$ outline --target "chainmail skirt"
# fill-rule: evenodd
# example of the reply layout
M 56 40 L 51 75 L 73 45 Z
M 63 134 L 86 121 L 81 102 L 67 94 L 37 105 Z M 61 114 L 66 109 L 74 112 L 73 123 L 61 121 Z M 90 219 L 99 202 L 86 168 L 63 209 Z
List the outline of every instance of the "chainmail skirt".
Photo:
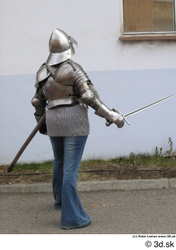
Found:
M 78 105 L 72 106 L 58 106 L 52 109 L 47 110 L 46 116 L 47 134 L 48 136 L 52 137 L 59 136 L 63 137 L 70 136 L 85 136 L 89 134 L 90 128 L 88 116 L 88 110 L 83 106 L 79 104 Z

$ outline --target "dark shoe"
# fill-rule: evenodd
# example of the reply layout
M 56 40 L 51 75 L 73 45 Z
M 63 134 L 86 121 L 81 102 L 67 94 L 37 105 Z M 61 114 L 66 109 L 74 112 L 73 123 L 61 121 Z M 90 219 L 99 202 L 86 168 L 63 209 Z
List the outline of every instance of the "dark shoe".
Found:
M 80 228 L 88 227 L 91 223 L 90 221 L 89 223 L 83 226 L 71 227 L 60 227 L 64 230 L 77 229 L 82 229 Z
M 63 210 L 62 209 L 62 208 L 58 206 L 54 206 L 55 209 L 59 211 Z

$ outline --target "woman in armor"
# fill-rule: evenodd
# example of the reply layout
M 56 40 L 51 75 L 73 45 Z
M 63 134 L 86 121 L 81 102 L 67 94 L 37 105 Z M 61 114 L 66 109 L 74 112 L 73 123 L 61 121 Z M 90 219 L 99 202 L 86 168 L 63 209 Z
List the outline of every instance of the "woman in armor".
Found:
M 98 92 L 95 89 L 89 78 L 80 65 L 70 59 L 74 55 L 75 51 L 73 45 L 78 43 L 73 38 L 69 36 L 63 31 L 59 29 L 55 29 L 51 35 L 49 42 L 49 47 L 50 53 L 46 62 L 41 66 L 36 75 L 36 93 L 32 100 L 32 105 L 36 108 L 35 117 L 38 122 L 46 112 L 46 121 L 40 129 L 40 132 L 49 136 L 54 154 L 53 181 L 52 185 L 55 202 L 54 205 L 56 209 L 61 210 L 61 227 L 64 229 L 71 229 L 84 227 L 90 225 L 91 220 L 87 213 L 83 209 L 76 187 L 78 178 L 78 170 L 80 166 L 82 156 L 89 132 L 88 105 L 95 110 L 95 114 L 106 119 L 106 124 L 108 127 L 111 123 L 115 123 L 119 128 L 123 127 L 124 123 L 123 117 L 118 113 L 108 108 L 99 98 Z

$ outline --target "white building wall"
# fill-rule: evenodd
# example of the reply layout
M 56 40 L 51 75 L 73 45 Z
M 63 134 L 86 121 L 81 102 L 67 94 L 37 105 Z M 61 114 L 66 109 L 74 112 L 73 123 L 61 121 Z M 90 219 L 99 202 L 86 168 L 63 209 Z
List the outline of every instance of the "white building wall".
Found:
M 84 0 L 66 1 L 56 0 L 38 0 L 32 1 L 26 0 L 0 1 L 0 21 L 1 25 L 0 48 L 0 127 L 0 165 L 10 163 L 25 140 L 36 124 L 33 116 L 34 110 L 30 102 L 34 94 L 35 73 L 48 56 L 48 41 L 53 30 L 57 27 L 62 29 L 77 40 L 79 45 L 73 60 L 81 64 L 90 77 L 104 102 L 111 108 L 118 108 L 122 113 L 126 113 L 176 92 L 175 78 L 176 72 L 176 41 L 151 41 L 123 42 L 119 41 L 121 22 L 120 0 Z M 130 126 L 126 125 L 121 129 L 117 129 L 115 124 L 108 128 L 104 125 L 105 121 L 94 115 L 93 110 L 89 109 L 91 132 L 84 153 L 84 158 L 101 157 L 107 158 L 123 155 L 128 155 L 132 152 L 153 153 L 156 146 L 162 147 L 165 152 L 168 148 L 168 137 L 172 137 L 172 142 L 176 143 L 176 118 L 175 113 L 176 97 L 173 98 L 134 116 L 129 118 Z M 29 162 L 52 159 L 52 151 L 48 137 L 38 133 L 22 155 L 19 161 Z

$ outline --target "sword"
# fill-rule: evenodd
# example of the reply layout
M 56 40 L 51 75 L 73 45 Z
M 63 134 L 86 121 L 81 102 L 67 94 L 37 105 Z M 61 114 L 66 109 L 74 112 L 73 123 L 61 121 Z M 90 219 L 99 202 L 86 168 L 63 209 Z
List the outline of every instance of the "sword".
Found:
M 121 114 L 125 122 L 129 125 L 130 125 L 130 124 L 126 118 L 138 113 L 153 106 L 158 104 L 175 96 L 176 96 L 176 92 L 175 94 L 173 94 L 164 98 L 161 99 L 145 106 L 133 111 L 128 113 L 124 115 L 123 116 L 119 110 L 116 110 L 114 109 L 112 110 L 118 113 Z M 113 123 L 107 122 L 107 124 L 108 126 L 112 124 Z

